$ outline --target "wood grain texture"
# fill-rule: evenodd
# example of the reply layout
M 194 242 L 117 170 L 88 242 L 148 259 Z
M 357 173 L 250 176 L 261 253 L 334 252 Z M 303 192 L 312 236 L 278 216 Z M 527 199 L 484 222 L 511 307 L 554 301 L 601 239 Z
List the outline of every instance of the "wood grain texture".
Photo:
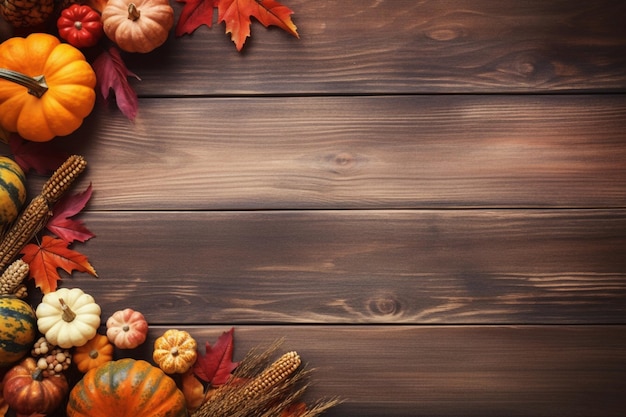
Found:
M 483 207 L 626 207 L 626 101 L 622 95 L 590 96 L 433 96 L 393 97 L 335 97 L 141 100 L 139 118 L 132 124 L 117 112 L 100 107 L 89 123 L 64 142 L 67 148 L 84 155 L 90 164 L 81 187 L 92 181 L 98 193 L 89 208 L 101 210 L 156 209 L 192 210 L 351 208 Z M 41 183 L 35 181 L 30 194 L 36 193 Z
M 353 211 L 163 212 L 89 212 L 83 219 L 98 237 L 78 249 L 91 259 L 101 279 L 82 274 L 64 280 L 63 286 L 78 286 L 96 295 L 106 314 L 130 305 L 142 310 L 152 324 L 270 323 L 513 323 L 623 323 L 626 312 L 626 214 L 622 211 L 589 210 Z
M 236 355 L 286 336 L 285 349 L 296 349 L 316 372 L 310 398 L 341 396 L 347 401 L 326 416 L 552 417 L 556 416 L 623 417 L 626 409 L 626 37 L 626 2 L 607 0 L 419 0 L 283 0 L 293 11 L 301 39 L 255 23 L 243 53 L 237 53 L 222 24 L 201 28 L 146 55 L 123 55 L 129 68 L 143 79 L 130 81 L 140 96 L 139 116 L 133 123 L 102 101 L 79 131 L 54 143 L 86 157 L 90 165 L 75 188 L 93 184 L 95 192 L 86 212 L 79 216 L 98 237 L 73 248 L 87 255 L 101 278 L 76 273 L 62 281 L 62 287 L 81 287 L 103 307 L 103 319 L 127 306 L 144 312 L 151 325 L 149 341 L 139 349 L 116 353 L 150 360 L 152 343 L 167 328 L 186 328 L 202 343 L 215 341 L 221 332 L 235 326 Z M 29 175 L 29 195 L 37 194 L 44 179 Z M 31 281 L 30 301 L 37 303 L 41 297 Z M 8 37 L 8 25 L 0 23 L 0 39 Z M 172 1 L 177 17 L 184 4 Z
M 438 0 L 424 1 L 402 0 L 343 0 L 317 1 L 291 0 L 282 2 L 295 11 L 293 18 L 301 36 L 299 40 L 278 29 L 266 29 L 256 22 L 242 54 L 237 53 L 222 24 L 198 28 L 191 37 L 173 38 L 153 54 L 128 56 L 128 66 L 143 80 L 134 84 L 142 96 L 190 95 L 309 94 L 350 94 L 451 92 L 487 92 L 626 91 L 626 3 L 608 0 L 597 1 L 571 0 L 545 1 Z M 178 16 L 183 4 L 174 3 Z

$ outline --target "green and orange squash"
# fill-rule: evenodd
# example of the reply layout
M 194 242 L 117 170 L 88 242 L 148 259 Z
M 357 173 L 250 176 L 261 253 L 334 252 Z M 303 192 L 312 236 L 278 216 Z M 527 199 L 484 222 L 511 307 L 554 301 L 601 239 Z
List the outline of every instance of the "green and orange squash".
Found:
M 67 408 L 67 417 L 187 417 L 185 400 L 183 394 L 176 385 L 175 381 L 160 369 L 145 361 L 128 358 L 107 362 L 87 372 L 70 392 Z
M 26 302 L 13 296 L 4 295 L 0 297 L 0 367 L 6 367 L 18 361 L 29 352 L 37 335 L 37 326 L 35 313 L 30 305 Z
M 0 229 L 16 219 L 24 204 L 26 199 L 26 179 L 23 171 L 16 162 L 9 158 L 2 156 L 0 159 Z

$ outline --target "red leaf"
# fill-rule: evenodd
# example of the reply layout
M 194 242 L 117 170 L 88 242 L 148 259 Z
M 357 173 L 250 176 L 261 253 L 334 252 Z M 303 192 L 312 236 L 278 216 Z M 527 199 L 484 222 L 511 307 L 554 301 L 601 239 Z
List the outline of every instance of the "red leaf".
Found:
M 105 100 L 109 97 L 110 90 L 114 91 L 117 106 L 124 115 L 130 120 L 134 120 L 136 116 L 138 107 L 138 96 L 128 82 L 128 77 L 131 76 L 141 80 L 138 76 L 128 70 L 117 48 L 111 47 L 108 51 L 104 51 L 94 60 L 93 65 L 97 78 L 101 93 Z
M 205 355 L 199 355 L 193 369 L 196 376 L 202 380 L 213 385 L 220 385 L 226 383 L 230 377 L 232 372 L 239 364 L 232 362 L 233 350 L 234 346 L 233 341 L 234 328 L 231 328 L 228 332 L 224 332 L 218 339 L 213 348 L 207 341 Z
M 32 243 L 28 244 L 21 252 L 23 255 L 23 261 L 29 264 L 30 270 L 30 277 L 35 280 L 35 284 L 45 294 L 56 290 L 58 282 L 61 278 L 58 272 L 58 268 L 62 269 L 70 275 L 73 271 L 85 272 L 97 277 L 96 271 L 88 261 L 86 256 L 68 248 L 68 243 L 60 239 L 56 239 L 47 235 L 43 237 L 40 245 Z
M 63 196 L 54 206 L 52 210 L 53 214 L 46 224 L 46 228 L 60 238 L 69 243 L 76 241 L 84 242 L 95 236 L 92 232 L 87 229 L 82 221 L 76 220 L 70 218 L 84 209 L 92 194 L 92 187 L 91 183 L 84 192 Z
M 175 35 L 179 37 L 185 34 L 190 34 L 203 24 L 211 28 L 213 21 L 213 16 L 214 8 L 217 7 L 219 0 L 177 0 L 177 1 L 185 4 L 178 21 L 175 31 Z
M 67 152 L 58 150 L 53 141 L 45 142 L 34 142 L 25 140 L 16 134 L 11 134 L 9 140 L 9 145 L 15 160 L 25 173 L 32 169 L 37 173 L 41 175 L 47 175 L 53 172 L 66 160 L 69 155 Z
M 238 51 L 242 49 L 246 40 L 250 35 L 250 28 L 251 22 L 250 17 L 254 17 L 262 24 L 266 27 L 271 26 L 277 26 L 298 38 L 297 28 L 290 18 L 294 11 L 274 0 L 219 0 L 218 9 L 219 13 L 217 21 L 226 23 L 226 34 L 231 33 L 231 38 L 235 44 Z

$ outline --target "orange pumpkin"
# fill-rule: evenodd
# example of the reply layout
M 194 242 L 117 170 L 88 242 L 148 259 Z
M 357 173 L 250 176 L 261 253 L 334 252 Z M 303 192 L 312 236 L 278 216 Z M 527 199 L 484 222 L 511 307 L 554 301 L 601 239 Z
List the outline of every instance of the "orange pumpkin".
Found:
M 73 357 L 73 360 L 79 371 L 85 373 L 92 369 L 97 367 L 113 359 L 114 347 L 105 335 L 98 334 L 84 345 L 76 347 Z
M 28 357 L 21 362 L 10 369 L 5 375 L 3 381 L 3 395 L 6 402 L 10 408 L 14 410 L 19 414 L 28 416 L 37 413 L 48 414 L 58 408 L 69 390 L 68 382 L 63 374 L 47 377 L 43 377 L 43 371 L 38 367 L 34 358 Z
M 162 45 L 167 39 L 174 22 L 174 12 L 168 0 L 109 0 L 102 12 L 102 21 L 105 34 L 123 50 L 131 52 L 147 53 Z
M 106 334 L 109 340 L 117 347 L 121 349 L 132 349 L 137 347 L 142 344 L 146 340 L 148 329 L 148 324 L 143 314 L 130 308 L 117 311 L 107 319 L 106 324 L 107 329 Z
M 82 123 L 85 117 L 91 113 L 95 103 L 96 74 L 81 52 L 76 48 L 59 40 L 54 36 L 43 33 L 34 33 L 25 38 L 13 37 L 0 44 L 0 125 L 7 131 L 16 132 L 25 139 L 38 142 L 48 141 L 57 136 L 65 136 L 76 130 Z
M 156 339 L 154 344 L 153 359 L 163 371 L 169 374 L 178 373 L 184 373 L 190 369 L 194 364 L 197 359 L 197 343 L 189 333 L 185 331 L 176 329 L 169 329 L 163 335 Z
M 67 408 L 67 417 L 183 417 L 187 416 L 185 401 L 183 394 L 177 387 L 175 382 L 160 369 L 145 361 L 126 358 L 115 361 L 111 361 L 89 371 L 84 376 L 74 387 L 70 393 Z

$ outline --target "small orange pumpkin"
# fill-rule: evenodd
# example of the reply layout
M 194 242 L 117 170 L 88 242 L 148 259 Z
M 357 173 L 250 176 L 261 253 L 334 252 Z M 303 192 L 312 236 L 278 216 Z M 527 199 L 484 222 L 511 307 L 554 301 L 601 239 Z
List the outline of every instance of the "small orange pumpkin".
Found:
M 162 45 L 167 39 L 174 22 L 174 12 L 168 0 L 109 0 L 102 12 L 102 21 L 105 34 L 123 50 L 131 52 L 147 53 Z
M 154 344 L 153 359 L 165 373 L 171 374 L 176 373 L 184 373 L 191 368 L 197 358 L 197 343 L 189 333 L 183 330 L 171 329 L 166 331 L 163 335 L 156 339 Z
M 117 311 L 107 319 L 106 325 L 107 329 L 106 334 L 109 340 L 117 347 L 121 349 L 133 349 L 140 345 L 146 340 L 148 329 L 148 324 L 143 314 L 127 307 L 126 309 Z
M 85 373 L 91 369 L 95 368 L 104 363 L 113 360 L 114 347 L 105 335 L 98 334 L 84 345 L 76 347 L 73 357 L 73 360 L 80 372 Z
M 28 357 L 10 369 L 5 375 L 3 381 L 3 395 L 6 402 L 11 409 L 15 410 L 18 414 L 27 416 L 38 413 L 48 414 L 57 409 L 70 389 L 67 380 L 63 374 L 59 374 L 48 377 L 43 377 L 43 371 L 38 367 L 34 358 Z
M 95 103 L 96 74 L 81 52 L 76 48 L 60 41 L 57 37 L 43 33 L 34 33 L 25 38 L 13 37 L 0 44 L 0 125 L 7 131 L 16 132 L 25 139 L 38 142 L 48 141 L 57 136 L 65 136 L 76 130 L 91 112 Z

